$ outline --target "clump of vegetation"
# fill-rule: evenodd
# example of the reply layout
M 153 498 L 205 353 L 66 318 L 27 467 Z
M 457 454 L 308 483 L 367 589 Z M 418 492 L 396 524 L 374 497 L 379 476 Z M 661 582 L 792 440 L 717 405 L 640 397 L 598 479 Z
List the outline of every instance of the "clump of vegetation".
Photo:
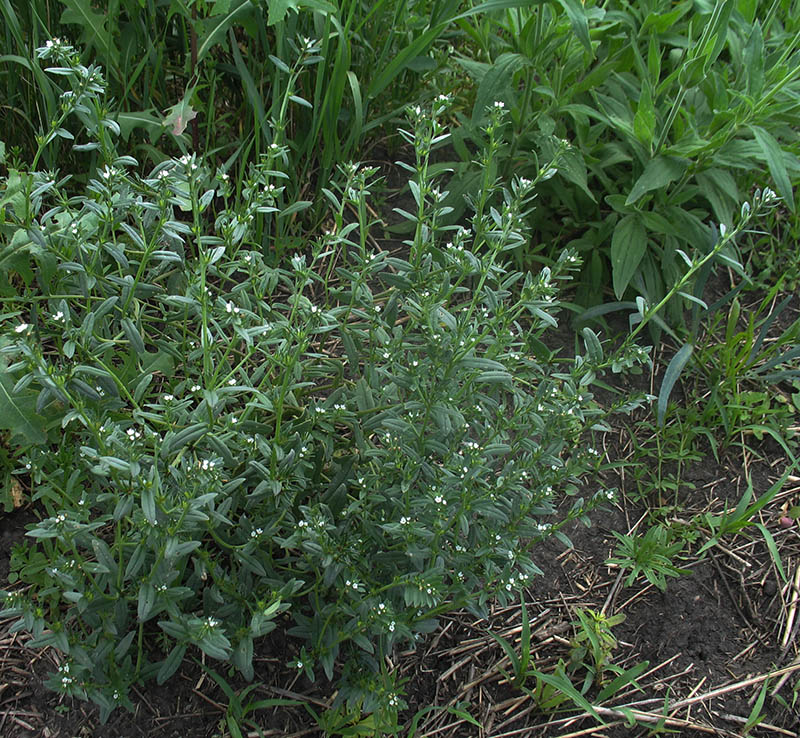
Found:
M 649 666 L 615 659 L 628 621 L 614 609 L 618 587 L 650 583 L 662 591 L 725 538 L 759 532 L 777 576 L 788 582 L 779 549 L 798 516 L 793 499 L 781 499 L 774 536 L 763 517 L 796 465 L 799 329 L 784 291 L 798 271 L 782 235 L 798 232 L 794 190 L 799 169 L 793 128 L 799 84 L 800 16 L 791 2 L 580 2 L 386 3 L 224 0 L 164 4 L 119 0 L 101 16 L 87 0 L 9 0 L 0 6 L 7 52 L 0 74 L 8 120 L 0 152 L 0 499 L 7 510 L 30 500 L 38 518 L 12 556 L 9 591 L 0 593 L 0 615 L 62 654 L 48 684 L 61 695 L 94 701 L 104 721 L 119 705 L 131 708 L 133 685 L 166 681 L 193 655 L 218 662 L 206 670 L 229 698 L 226 727 L 236 737 L 264 705 L 252 684 L 238 694 L 222 674 L 254 680 L 258 643 L 276 627 L 288 636 L 288 676 L 330 681 L 337 697 L 323 712 L 304 705 L 326 735 L 398 733 L 406 704 L 394 657 L 459 607 L 484 618 L 495 603 L 522 602 L 520 629 L 490 635 L 511 666 L 497 671 L 545 713 L 575 708 L 583 715 L 641 720 L 657 731 L 668 724 L 648 712 L 601 710 L 601 703 L 635 688 Z M 533 590 L 541 542 L 552 536 L 569 545 L 565 526 L 617 501 L 638 509 L 648 533 L 612 531 L 618 577 L 606 601 L 573 609 L 575 637 L 546 667 L 538 660 Z M 695 461 L 741 453 L 747 488 L 734 509 L 683 510 L 696 490 L 686 474 Z M 406 199 L 392 228 L 379 219 L 383 184 L 367 150 L 401 150 Z M 776 443 L 792 465 L 765 493 L 748 474 L 763 439 Z M 641 371 L 643 365 L 662 377 L 653 395 L 595 395 L 611 374 Z M 600 453 L 613 413 L 632 411 L 633 456 L 624 463 Z M 560 356 L 565 308 L 576 315 L 575 351 Z M 618 464 L 639 489 L 612 490 L 605 472 Z M 604 320 L 621 310 L 628 324 L 614 337 Z M 664 353 L 637 344 L 646 328 L 654 343 L 671 342 Z M 778 271 L 783 276 L 754 299 L 748 291 Z M 477 726 L 463 702 L 444 710 Z M 431 709 L 429 704 L 410 719 L 409 738 Z M 761 719 L 763 689 L 744 732 Z M 383 249 L 387 232 L 406 241 Z M 770 234 L 753 230 L 764 215 Z
M 141 178 L 131 157 L 117 155 L 101 96 L 99 71 L 82 66 L 71 47 L 54 42 L 39 51 L 72 86 L 62 96 L 65 115 L 77 110 L 91 122 L 85 130 L 105 160 L 84 193 L 70 197 L 47 171 L 11 171 L 19 193 L 7 206 L 5 228 L 15 262 L 26 261 L 33 277 L 6 306 L 2 343 L 5 372 L 3 415 L 19 444 L 18 471 L 28 474 L 46 517 L 28 532 L 36 543 L 19 556 L 18 579 L 33 586 L 24 594 L 5 594 L 4 613 L 67 656 L 51 687 L 98 703 L 104 715 L 128 700 L 128 687 L 143 679 L 167 680 L 191 647 L 232 664 L 251 679 L 254 642 L 274 628 L 276 615 L 288 611 L 303 647 L 295 666 L 312 678 L 320 670 L 331 680 L 341 666 L 342 694 L 351 709 L 395 715 L 402 702 L 380 665 L 396 644 L 433 630 L 438 614 L 464 606 L 483 613 L 491 598 L 512 599 L 538 572 L 532 546 L 607 498 L 604 491 L 587 500 L 576 496 L 580 477 L 597 465 L 599 453 L 581 441 L 605 428 L 590 388 L 604 359 L 596 337 L 587 354 L 565 363 L 544 347 L 541 336 L 556 324 L 559 285 L 578 265 L 570 252 L 537 275 L 508 272 L 499 257 L 525 239 L 524 215 L 550 166 L 505 188 L 489 174 L 502 134 L 503 110 L 496 107 L 487 127 L 486 174 L 468 227 L 442 227 L 444 194 L 428 174 L 431 149 L 445 141 L 445 97 L 411 111 L 412 129 L 403 134 L 418 153 L 410 181 L 416 204 L 406 260 L 370 250 L 366 202 L 374 169 L 345 165 L 338 189 L 326 191 L 336 225 L 281 267 L 270 267 L 256 247 L 261 220 L 281 216 L 270 158 L 252 168 L 238 199 L 226 179 L 194 155 L 166 161 Z M 629 365 L 647 358 L 633 345 L 616 360 Z M 205 230 L 204 211 L 222 201 L 213 229 Z M 558 509 L 564 495 L 576 498 L 565 518 Z

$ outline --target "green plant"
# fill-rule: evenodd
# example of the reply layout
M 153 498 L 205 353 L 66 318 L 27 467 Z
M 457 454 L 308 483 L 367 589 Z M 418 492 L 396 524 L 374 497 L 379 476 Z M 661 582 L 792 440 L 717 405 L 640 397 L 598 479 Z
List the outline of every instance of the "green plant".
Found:
M 521 612 L 520 653 L 518 657 L 515 647 L 508 641 L 489 630 L 489 635 L 500 645 L 511 663 L 513 678 L 500 669 L 507 681 L 516 687 L 520 687 L 532 673 L 530 669 L 532 665 L 531 656 L 531 637 L 529 617 L 523 595 L 521 599 Z
M 0 261 L 28 278 L 10 281 L 3 303 L 0 349 L 8 382 L 0 410 L 16 447 L 17 475 L 29 488 L 43 518 L 29 528 L 30 545 L 18 556 L 16 574 L 27 590 L 3 593 L 3 614 L 34 634 L 33 646 L 55 646 L 64 660 L 47 683 L 59 692 L 98 703 L 103 718 L 120 705 L 130 708 L 130 685 L 149 679 L 165 682 L 197 650 L 252 679 L 254 646 L 286 611 L 302 650 L 291 665 L 313 679 L 320 672 L 337 681 L 339 717 L 393 726 L 403 698 L 383 656 L 437 627 L 437 615 L 462 606 L 482 614 L 493 597 L 507 603 L 538 573 L 530 548 L 607 498 L 603 492 L 585 500 L 577 496 L 579 479 L 600 462 L 585 440 L 607 428 L 589 390 L 598 371 L 635 365 L 647 354 L 631 342 L 607 359 L 594 332 L 584 330 L 586 354 L 559 359 L 540 340 L 556 323 L 558 285 L 579 265 L 570 252 L 535 276 L 507 271 L 500 255 L 526 239 L 523 215 L 551 165 L 504 188 L 491 173 L 503 130 L 503 110 L 495 108 L 488 123 L 483 179 L 469 227 L 444 226 L 445 197 L 430 176 L 431 152 L 446 141 L 446 98 L 408 111 L 414 128 L 403 133 L 418 155 L 409 172 L 416 205 L 406 259 L 369 250 L 371 168 L 343 165 L 338 184 L 323 189 L 332 210 L 332 232 L 309 237 L 286 265 L 274 267 L 261 254 L 257 216 L 284 217 L 299 204 L 278 205 L 279 184 L 267 154 L 240 183 L 193 154 L 164 161 L 143 177 L 134 174 L 139 162 L 116 152 L 117 127 L 103 102 L 100 70 L 84 67 L 72 47 L 54 40 L 38 52 L 71 87 L 59 96 L 62 113 L 78 112 L 84 124 L 78 145 L 93 148 L 101 162 L 82 193 L 68 194 L 61 178 L 35 167 L 52 141 L 64 136 L 61 117 L 42 139 L 29 169 L 12 168 L 3 182 Z M 563 497 L 575 498 L 566 514 L 556 512 Z M 611 410 L 637 406 L 623 400 Z
M 614 557 L 609 558 L 606 564 L 618 566 L 623 570 L 630 569 L 625 585 L 630 586 L 642 574 L 648 582 L 666 592 L 666 576 L 676 577 L 689 572 L 672 564 L 673 558 L 681 552 L 684 546 L 682 541 L 674 541 L 673 532 L 660 524 L 651 527 L 644 535 L 637 534 L 625 535 L 612 531 L 618 542 Z
M 238 692 L 220 674 L 204 665 L 204 669 L 222 690 L 228 699 L 228 703 L 225 717 L 220 723 L 220 728 L 227 731 L 230 738 L 244 738 L 243 728 L 250 728 L 260 734 L 260 728 L 250 715 L 262 709 L 280 706 L 295 706 L 300 704 L 297 700 L 276 698 L 263 699 L 255 701 L 249 696 L 262 685 L 257 682 L 252 683 Z
M 627 491 L 628 496 L 636 500 L 644 500 L 656 506 L 664 506 L 670 498 L 676 505 L 679 491 L 693 489 L 694 485 L 685 479 L 685 470 L 688 465 L 701 460 L 703 455 L 700 449 L 700 440 L 705 437 L 712 445 L 716 443 L 716 436 L 701 424 L 701 415 L 694 403 L 688 403 L 678 411 L 672 411 L 661 427 L 641 413 L 626 424 L 629 439 L 632 446 L 631 458 L 624 462 L 625 469 L 636 484 L 636 489 Z
M 743 3 L 732 0 L 699 3 L 662 0 L 641 4 L 563 0 L 488 13 L 458 21 L 466 38 L 455 58 L 476 83 L 471 117 L 463 117 L 454 142 L 463 162 L 457 165 L 452 192 L 469 191 L 480 174 L 470 166 L 469 144 L 478 143 L 486 105 L 501 100 L 510 111 L 514 132 L 498 163 L 499 171 L 525 174 L 538 168 L 535 152 L 551 152 L 562 138 L 570 143 L 557 174 L 540 190 L 548 205 L 532 213 L 533 228 L 541 239 L 519 250 L 521 262 L 548 258 L 555 244 L 569 244 L 585 255 L 581 303 L 595 304 L 609 288 L 619 300 L 637 294 L 656 303 L 685 270 L 680 250 L 707 250 L 717 237 L 706 221 L 709 217 L 731 227 L 743 195 L 759 183 L 753 174 L 767 169 L 787 208 L 794 210 L 792 182 L 799 172 L 791 127 L 800 77 L 797 57 L 800 39 L 796 2 Z M 669 309 L 669 325 L 681 326 L 687 301 L 678 299 Z
M 768 505 L 781 489 L 800 461 L 789 452 L 789 464 L 780 478 L 758 497 L 754 500 L 754 490 L 752 480 L 748 476 L 746 489 L 733 511 L 727 510 L 721 515 L 714 515 L 708 512 L 701 516 L 710 533 L 709 538 L 697 553 L 700 555 L 717 545 L 724 536 L 740 534 L 752 525 L 761 533 L 773 562 L 782 579 L 786 581 L 786 576 L 777 546 L 771 533 L 763 523 L 754 519 L 757 514 Z
M 622 614 L 608 616 L 601 612 L 594 611 L 588 608 L 577 608 L 576 613 L 578 620 L 572 623 L 576 628 L 576 635 L 573 640 L 570 658 L 573 664 L 581 663 L 586 666 L 595 683 L 601 686 L 605 683 L 605 672 L 610 669 L 616 673 L 622 673 L 610 663 L 612 654 L 617 645 L 612 629 L 624 621 L 626 617 Z
M 417 98 L 427 54 L 459 8 L 456 0 L 436 0 L 426 3 L 307 0 L 292 2 L 259 2 L 255 0 L 191 0 L 169 3 L 120 0 L 98 12 L 88 0 L 3 0 L 0 7 L 8 53 L 0 78 L 7 92 L 7 108 L 20 124 L 9 129 L 10 143 L 22 152 L 36 150 L 36 137 L 47 132 L 57 109 L 58 91 L 38 66 L 30 63 L 34 48 L 58 36 L 84 48 L 83 60 L 103 65 L 110 95 L 117 101 L 114 117 L 130 153 L 154 164 L 185 153 L 201 154 L 241 182 L 248 166 L 282 147 L 273 167 L 291 175 L 283 182 L 287 190 L 278 197 L 283 205 L 307 198 L 315 201 L 339 163 L 349 160 L 370 132 L 376 136 L 382 123 L 401 114 L 408 101 Z M 282 246 L 293 231 L 287 221 L 273 223 L 261 247 Z M 70 161 L 83 168 L 64 147 L 49 147 L 44 161 L 51 170 Z
M 789 303 L 791 295 L 775 305 L 781 286 L 779 282 L 761 300 L 757 307 L 748 311 L 745 326 L 740 331 L 741 307 L 737 288 L 714 304 L 699 311 L 693 322 L 692 336 L 679 348 L 667 367 L 659 394 L 658 421 L 663 422 L 670 393 L 687 363 L 695 370 L 694 395 L 698 397 L 702 410 L 698 425 L 702 427 L 722 427 L 722 445 L 727 445 L 735 438 L 748 434 L 761 438 L 766 433 L 786 444 L 795 409 L 791 401 L 777 389 L 781 384 L 797 380 L 800 375 L 796 360 L 800 354 L 800 320 L 795 320 L 777 336 L 769 336 L 770 331 Z M 721 308 L 726 305 L 728 309 L 726 315 Z M 720 335 L 723 321 L 725 334 Z M 715 441 L 711 447 L 717 452 Z

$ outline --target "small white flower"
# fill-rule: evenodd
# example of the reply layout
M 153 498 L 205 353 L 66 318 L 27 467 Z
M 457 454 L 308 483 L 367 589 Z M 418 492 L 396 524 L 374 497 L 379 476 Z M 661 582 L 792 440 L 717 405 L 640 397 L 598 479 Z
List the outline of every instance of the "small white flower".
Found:
M 394 632 L 396 625 L 395 621 L 393 620 L 389 623 L 388 628 L 390 632 Z
M 230 378 L 227 383 L 229 386 L 233 386 L 236 385 L 237 380 L 234 378 Z
M 63 311 L 59 310 L 57 312 L 52 315 L 53 320 L 63 322 L 65 322 L 65 317 Z
M 162 398 L 163 402 L 171 402 L 174 398 L 175 397 L 171 394 L 164 394 Z
M 29 324 L 25 323 L 21 323 L 21 324 L 15 327 L 14 331 L 19 334 L 24 332 L 29 328 Z

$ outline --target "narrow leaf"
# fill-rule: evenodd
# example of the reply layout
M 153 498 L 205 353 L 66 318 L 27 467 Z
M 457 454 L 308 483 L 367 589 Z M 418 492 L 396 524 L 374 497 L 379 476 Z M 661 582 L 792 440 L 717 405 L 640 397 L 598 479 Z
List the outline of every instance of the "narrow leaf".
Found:
M 638 267 L 646 251 L 647 245 L 647 235 L 644 227 L 639 217 L 635 215 L 629 215 L 624 217 L 617 223 L 612 237 L 611 254 L 612 277 L 614 290 L 617 299 L 621 298 Z
M 647 163 L 642 174 L 634 184 L 624 204 L 630 205 L 636 202 L 645 194 L 650 191 L 662 188 L 681 177 L 687 169 L 688 164 L 686 160 L 663 156 L 658 156 Z
M 778 192 L 790 210 L 794 212 L 794 200 L 791 183 L 783 157 L 783 153 L 779 144 L 773 136 L 760 126 L 749 125 L 760 148 L 771 175 L 776 185 Z
M 671 392 L 682 371 L 692 354 L 693 348 L 693 344 L 684 344 L 671 360 L 666 370 L 659 393 L 657 409 L 657 421 L 659 425 L 663 424 L 664 417 Z

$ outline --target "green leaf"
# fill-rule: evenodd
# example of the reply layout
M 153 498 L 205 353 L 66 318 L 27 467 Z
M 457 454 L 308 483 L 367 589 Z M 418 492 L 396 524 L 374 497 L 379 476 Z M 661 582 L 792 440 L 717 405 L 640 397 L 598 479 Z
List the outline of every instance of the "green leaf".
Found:
M 582 333 L 587 352 L 587 356 L 592 363 L 601 363 L 603 356 L 603 352 L 601 343 L 596 333 L 587 327 L 583 327 Z
M 742 60 L 743 66 L 747 71 L 746 78 L 747 92 L 752 98 L 757 99 L 761 96 L 764 82 L 764 70 L 765 54 L 762 29 L 760 23 L 754 22 L 746 45 L 742 53 Z
M 779 193 L 787 207 L 794 212 L 794 199 L 791 184 L 780 145 L 772 135 L 760 126 L 750 125 L 750 129 L 753 133 Z
M 112 34 L 106 26 L 109 20 L 109 15 L 98 13 L 91 6 L 89 0 L 62 0 L 62 5 L 66 7 L 60 18 L 60 24 L 72 24 L 81 26 L 83 30 L 81 43 L 86 49 L 97 48 L 105 55 L 107 61 L 116 65 L 119 55 L 119 51 L 113 41 Z
M 478 88 L 472 114 L 472 125 L 478 125 L 487 117 L 487 110 L 495 101 L 503 101 L 514 94 L 514 88 L 513 81 L 515 73 L 529 62 L 522 54 L 504 53 L 499 56 L 483 77 Z
M 35 413 L 36 401 L 36 395 L 13 396 L 14 380 L 5 370 L 0 368 L 0 410 L 0 428 L 9 430 L 13 436 L 22 435 L 30 444 L 42 444 L 46 442 L 47 437 L 44 431 L 45 419 Z
M 570 21 L 573 31 L 578 39 L 587 51 L 593 55 L 588 25 L 586 10 L 584 3 L 580 0 L 558 0 L 559 4 L 563 7 Z
M 693 351 L 693 345 L 687 343 L 682 346 L 669 363 L 666 370 L 659 393 L 657 412 L 657 421 L 659 425 L 663 424 L 664 417 L 671 392 L 681 373 L 686 364 L 689 360 Z
M 231 48 L 233 55 L 235 65 L 241 80 L 243 89 L 247 97 L 255 116 L 258 129 L 265 138 L 272 135 L 270 126 L 264 124 L 267 119 L 265 111 L 264 102 L 258 90 L 256 83 L 243 59 L 232 28 L 229 32 Z
M 625 204 L 630 205 L 636 202 L 646 193 L 664 187 L 684 174 L 689 163 L 685 160 L 664 156 L 658 156 L 646 164 L 644 171 L 633 186 Z
M 633 214 L 624 217 L 616 225 L 612 236 L 611 255 L 613 286 L 617 299 L 621 298 L 638 267 L 646 251 L 647 245 L 647 233 L 639 217 Z
M 164 130 L 164 125 L 161 119 L 156 113 L 154 107 L 147 110 L 134 112 L 117 113 L 116 121 L 120 128 L 120 135 L 125 142 L 128 141 L 133 130 L 137 128 L 143 128 L 147 133 L 152 144 L 160 137 Z
M 220 42 L 234 25 L 241 24 L 245 15 L 253 12 L 255 8 L 251 0 L 232 0 L 225 12 L 211 17 L 199 24 L 197 60 L 199 65 L 212 48 Z
M 183 644 L 176 644 L 168 656 L 162 663 L 156 677 L 157 684 L 162 685 L 175 673 L 182 663 L 184 655 L 188 647 Z
M 633 124 L 634 133 L 641 142 L 648 146 L 652 145 L 656 123 L 656 119 L 650 84 L 645 80 L 643 82 L 641 91 Z
M 289 9 L 297 11 L 298 5 L 295 0 L 268 0 L 268 5 L 269 9 L 268 16 L 267 25 L 272 26 L 284 20 Z

